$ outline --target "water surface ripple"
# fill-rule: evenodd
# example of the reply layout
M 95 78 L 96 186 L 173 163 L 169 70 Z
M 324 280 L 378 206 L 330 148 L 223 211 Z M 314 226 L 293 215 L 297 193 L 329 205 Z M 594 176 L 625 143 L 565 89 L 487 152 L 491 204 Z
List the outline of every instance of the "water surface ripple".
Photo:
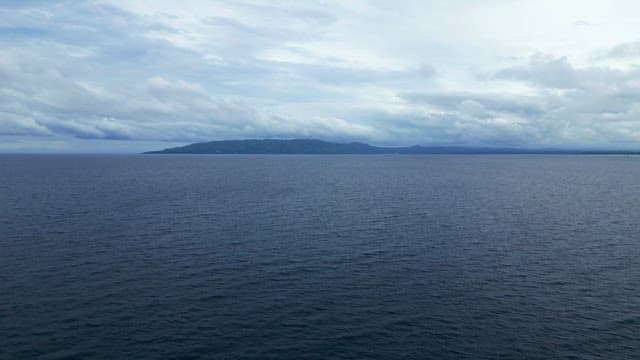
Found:
M 640 244 L 637 236 L 640 232 L 640 157 L 628 156 L 446 155 L 424 156 L 0 156 L 0 358 L 64 358 L 375 359 L 640 359 Z

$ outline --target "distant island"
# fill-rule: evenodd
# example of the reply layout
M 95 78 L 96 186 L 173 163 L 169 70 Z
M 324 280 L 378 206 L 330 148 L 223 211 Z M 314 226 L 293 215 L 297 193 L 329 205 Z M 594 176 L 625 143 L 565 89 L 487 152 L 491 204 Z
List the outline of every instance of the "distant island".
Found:
M 636 151 L 612 150 L 579 150 L 543 149 L 502 148 L 478 147 L 435 146 L 431 147 L 417 145 L 408 147 L 380 147 L 358 142 L 344 143 L 337 143 L 314 139 L 293 139 L 289 140 L 269 139 L 252 139 L 250 140 L 227 140 L 196 143 L 180 147 L 176 147 L 162 150 L 145 152 L 145 154 L 640 154 Z

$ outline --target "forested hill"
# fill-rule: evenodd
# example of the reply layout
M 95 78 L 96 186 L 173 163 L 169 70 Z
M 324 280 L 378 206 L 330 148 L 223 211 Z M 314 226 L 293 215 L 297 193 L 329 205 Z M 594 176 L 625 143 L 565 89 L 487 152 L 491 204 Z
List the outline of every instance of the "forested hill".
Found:
M 572 150 L 538 149 L 499 148 L 461 147 L 429 147 L 421 146 L 399 147 L 380 147 L 358 142 L 346 143 L 338 143 L 312 139 L 301 139 L 283 140 L 265 139 L 259 140 L 254 139 L 250 140 L 228 140 L 196 143 L 185 146 L 156 151 L 145 152 L 148 154 L 633 154 L 637 152 L 625 151 Z

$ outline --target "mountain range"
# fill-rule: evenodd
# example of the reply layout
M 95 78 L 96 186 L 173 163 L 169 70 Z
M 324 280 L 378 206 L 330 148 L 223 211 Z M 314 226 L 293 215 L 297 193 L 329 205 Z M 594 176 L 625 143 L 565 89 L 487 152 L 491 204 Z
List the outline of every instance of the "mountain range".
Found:
M 249 140 L 227 140 L 196 143 L 180 147 L 170 148 L 158 151 L 149 151 L 144 154 L 635 154 L 639 152 L 611 150 L 573 150 L 551 149 L 534 149 L 486 147 L 426 146 L 392 147 L 380 147 L 358 142 L 344 143 L 339 143 L 313 139 L 293 139 L 289 140 L 271 139 L 251 139 Z

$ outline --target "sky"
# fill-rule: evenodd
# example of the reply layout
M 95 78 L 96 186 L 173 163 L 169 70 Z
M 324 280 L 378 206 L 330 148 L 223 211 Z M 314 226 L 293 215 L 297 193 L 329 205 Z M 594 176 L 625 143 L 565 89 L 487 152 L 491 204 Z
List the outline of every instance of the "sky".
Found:
M 541 148 L 640 149 L 640 2 L 613 0 L 514 0 L 320 1 L 90 0 L 56 1 L 0 0 L 0 152 L 139 152 L 210 140 L 262 138 L 313 138 L 343 142 L 359 141 L 383 146 L 428 145 Z

